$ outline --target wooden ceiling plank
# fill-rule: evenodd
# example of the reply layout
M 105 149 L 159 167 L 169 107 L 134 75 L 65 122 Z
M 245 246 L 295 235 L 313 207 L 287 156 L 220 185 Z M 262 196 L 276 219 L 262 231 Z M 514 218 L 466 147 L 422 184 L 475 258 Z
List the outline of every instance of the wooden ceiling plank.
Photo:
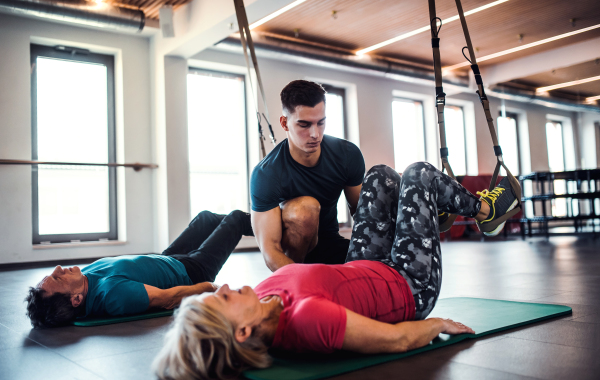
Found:
M 377 2 L 362 0 L 332 0 L 328 1 L 310 0 L 262 25 L 257 30 L 290 36 L 294 36 L 294 29 L 298 28 L 301 39 L 335 46 L 346 49 L 354 49 L 363 48 L 428 24 L 427 5 L 425 1 L 417 0 L 402 1 L 382 0 Z M 558 0 L 511 0 L 492 8 L 467 17 L 475 46 L 479 48 L 478 57 L 510 48 L 518 45 L 518 35 L 523 33 L 525 42 L 556 35 L 574 29 L 567 20 L 572 17 L 581 18 L 577 23 L 577 28 L 593 23 L 596 18 L 600 21 L 600 11 L 595 0 L 581 0 L 575 3 Z M 412 57 L 421 61 L 431 62 L 429 33 L 423 33 L 376 51 L 379 55 L 398 57 Z M 465 42 L 459 22 L 443 25 L 441 33 L 443 65 L 448 65 L 464 61 L 460 50 Z M 445 18 L 456 14 L 456 8 L 453 0 L 437 0 L 440 17 Z M 464 5 L 465 10 L 473 9 L 491 1 L 465 0 Z M 331 16 L 331 10 L 336 10 L 337 20 Z

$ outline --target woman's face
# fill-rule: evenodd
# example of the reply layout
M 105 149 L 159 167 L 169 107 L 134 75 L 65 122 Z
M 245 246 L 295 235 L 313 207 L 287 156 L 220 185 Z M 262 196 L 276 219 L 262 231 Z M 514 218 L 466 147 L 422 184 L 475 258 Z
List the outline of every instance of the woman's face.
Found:
M 244 326 L 248 326 L 252 327 L 260 323 L 263 319 L 260 300 L 251 287 L 245 286 L 239 289 L 235 290 L 230 289 L 227 283 L 218 289 L 214 294 L 204 297 L 203 300 L 206 304 L 219 312 L 229 320 L 235 327 Z

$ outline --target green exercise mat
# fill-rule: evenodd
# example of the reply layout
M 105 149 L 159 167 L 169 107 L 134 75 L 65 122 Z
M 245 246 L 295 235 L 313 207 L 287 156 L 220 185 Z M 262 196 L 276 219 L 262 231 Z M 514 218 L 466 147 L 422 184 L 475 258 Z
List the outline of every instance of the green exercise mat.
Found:
M 106 316 L 104 317 L 92 317 L 88 318 L 78 319 L 72 322 L 72 325 L 83 327 L 88 327 L 104 325 L 127 322 L 146 319 L 162 317 L 169 316 L 173 315 L 173 310 L 159 310 L 161 311 L 156 311 L 139 314 L 125 316 L 115 317 Z
M 277 354 L 271 368 L 257 370 L 251 370 L 244 372 L 244 376 L 253 380 L 311 380 L 329 377 L 398 359 L 452 344 L 465 340 L 479 337 L 543 320 L 572 313 L 572 309 L 568 306 L 473 298 L 458 298 L 440 299 L 430 317 L 439 317 L 448 318 L 462 323 L 472 328 L 477 334 L 448 335 L 442 334 L 428 345 L 424 347 L 404 353 L 397 354 L 365 355 L 353 353 L 341 352 L 328 355 L 319 355 Z

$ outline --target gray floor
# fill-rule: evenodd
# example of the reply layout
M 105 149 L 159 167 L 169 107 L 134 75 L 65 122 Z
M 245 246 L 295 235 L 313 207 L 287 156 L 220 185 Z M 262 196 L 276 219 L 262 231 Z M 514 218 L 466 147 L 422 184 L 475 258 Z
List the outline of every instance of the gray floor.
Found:
M 570 305 L 573 309 L 573 315 L 509 331 L 486 338 L 457 344 L 397 361 L 340 376 L 335 379 L 385 379 L 390 378 L 437 379 L 600 379 L 600 240 L 596 241 L 563 237 L 549 240 L 478 242 L 452 242 L 443 244 L 444 283 L 442 297 L 467 296 Z M 163 318 L 90 328 L 67 327 L 48 330 L 32 330 L 24 314 L 23 300 L 27 287 L 39 281 L 50 268 L 0 271 L 0 379 L 151 379 L 150 363 L 161 346 L 162 337 L 168 327 L 170 318 Z M 259 253 L 238 253 L 233 255 L 217 279 L 217 283 L 228 283 L 233 286 L 255 285 L 269 274 Z

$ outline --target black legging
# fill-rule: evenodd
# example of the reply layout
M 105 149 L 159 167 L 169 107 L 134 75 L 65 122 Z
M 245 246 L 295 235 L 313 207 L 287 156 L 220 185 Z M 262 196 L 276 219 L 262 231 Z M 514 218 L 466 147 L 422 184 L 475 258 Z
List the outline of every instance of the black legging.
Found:
M 432 311 L 441 290 L 442 270 L 438 217 L 438 210 L 474 218 L 480 210 L 481 202 L 456 181 L 442 173 L 429 163 L 419 162 L 407 167 L 401 176 L 393 169 L 384 165 L 378 165 L 370 169 L 364 178 L 356 212 L 350 245 L 346 261 L 363 260 L 374 260 L 383 262 L 397 270 L 407 281 L 415 298 L 416 312 L 415 319 L 424 319 Z
M 217 214 L 207 211 L 200 212 L 180 235 L 162 254 L 175 258 L 185 266 L 188 275 L 193 283 L 208 282 L 214 281 L 218 273 L 243 236 L 253 236 L 249 213 L 236 210 L 227 215 Z

